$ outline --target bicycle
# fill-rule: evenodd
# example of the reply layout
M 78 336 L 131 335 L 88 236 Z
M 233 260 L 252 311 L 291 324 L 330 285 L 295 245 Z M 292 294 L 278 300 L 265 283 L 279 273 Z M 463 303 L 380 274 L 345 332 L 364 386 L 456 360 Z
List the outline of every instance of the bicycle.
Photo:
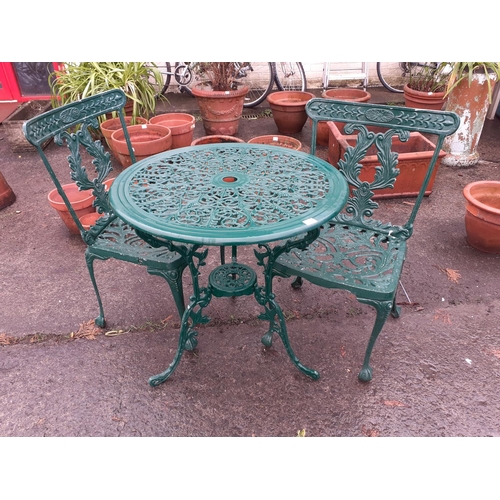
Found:
M 403 93 L 404 85 L 409 81 L 412 70 L 417 67 L 422 68 L 428 68 L 432 71 L 435 71 L 438 67 L 440 63 L 436 62 L 401 62 L 397 63 L 401 71 L 401 75 L 398 79 L 397 83 L 388 83 L 388 79 L 382 73 L 391 69 L 386 66 L 383 68 L 381 62 L 376 62 L 376 68 L 378 77 L 383 86 L 389 91 L 397 93 Z
M 302 63 L 298 62 L 279 62 L 275 64 L 275 81 L 276 85 L 280 91 L 305 91 L 307 86 L 306 75 Z
M 249 91 L 245 98 L 244 108 L 252 108 L 263 102 L 272 89 L 275 83 L 279 90 L 305 90 L 306 86 L 305 72 L 301 63 L 252 62 L 241 66 L 237 63 L 237 79 L 245 79 L 244 83 L 249 87 Z M 169 62 L 157 63 L 158 68 L 164 77 L 164 84 L 162 89 L 158 89 L 158 94 L 165 94 L 170 84 L 173 75 L 181 91 L 192 95 L 191 88 L 203 80 L 202 76 L 197 73 L 197 62 L 185 62 L 175 63 L 174 70 Z

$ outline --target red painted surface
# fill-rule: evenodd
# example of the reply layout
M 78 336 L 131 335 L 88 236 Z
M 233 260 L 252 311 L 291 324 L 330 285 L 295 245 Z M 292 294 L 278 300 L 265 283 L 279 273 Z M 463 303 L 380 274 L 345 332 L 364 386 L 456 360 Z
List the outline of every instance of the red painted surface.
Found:
M 0 101 L 13 101 L 24 102 L 34 100 L 47 100 L 51 98 L 50 93 L 44 94 L 45 95 L 23 93 L 19 85 L 18 79 L 15 68 L 12 62 L 0 62 Z M 61 66 L 60 63 L 54 62 L 52 63 L 54 70 L 59 70 Z

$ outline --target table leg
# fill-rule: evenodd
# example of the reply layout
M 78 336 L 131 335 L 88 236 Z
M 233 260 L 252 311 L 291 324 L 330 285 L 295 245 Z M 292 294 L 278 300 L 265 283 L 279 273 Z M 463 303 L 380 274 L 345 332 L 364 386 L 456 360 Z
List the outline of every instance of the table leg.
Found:
M 285 244 L 276 246 L 272 248 L 267 244 L 259 245 L 260 251 L 255 250 L 254 252 L 258 260 L 258 264 L 264 267 L 265 284 L 264 287 L 256 287 L 255 292 L 255 297 L 258 303 L 265 308 L 265 312 L 259 316 L 259 319 L 269 320 L 269 330 L 261 339 L 262 343 L 269 347 L 272 345 L 272 340 L 275 333 L 279 335 L 291 360 L 299 370 L 316 381 L 319 377 L 319 373 L 315 370 L 306 367 L 299 360 L 291 347 L 287 331 L 285 319 L 281 308 L 275 300 L 275 296 L 272 290 L 272 282 L 274 275 L 274 263 L 281 254 L 289 251 L 294 248 L 304 249 L 319 236 L 319 228 L 308 232 L 303 238 L 289 240 Z
M 159 374 L 150 377 L 148 383 L 153 387 L 157 386 L 166 381 L 172 374 L 175 370 L 182 357 L 184 350 L 193 351 L 196 347 L 198 342 L 197 337 L 198 333 L 194 328 L 196 325 L 208 323 L 210 318 L 202 314 L 203 308 L 207 307 L 210 302 L 212 297 L 212 293 L 210 289 L 205 287 L 201 288 L 199 284 L 199 268 L 205 265 L 206 258 L 208 254 L 208 249 L 199 252 L 201 245 L 194 245 L 190 246 L 176 243 L 158 238 L 152 236 L 139 230 L 136 230 L 137 234 L 151 245 L 155 247 L 164 246 L 170 250 L 178 253 L 183 256 L 191 274 L 193 285 L 193 294 L 190 298 L 190 301 L 182 316 L 177 350 L 173 360 L 166 370 Z

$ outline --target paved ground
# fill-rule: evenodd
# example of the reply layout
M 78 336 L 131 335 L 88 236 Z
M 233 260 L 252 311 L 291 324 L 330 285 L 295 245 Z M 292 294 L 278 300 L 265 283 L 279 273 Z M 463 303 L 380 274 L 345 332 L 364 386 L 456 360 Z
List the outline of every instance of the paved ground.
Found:
M 267 352 L 259 342 L 265 325 L 255 318 L 260 311 L 251 298 L 213 300 L 206 312 L 214 321 L 200 329 L 198 352 L 184 356 L 174 375 L 163 385 L 153 389 L 146 384 L 149 376 L 163 370 L 170 363 L 176 345 L 178 318 L 165 282 L 147 274 L 143 267 L 110 261 L 95 264 L 109 328 L 98 332 L 88 326 L 98 309 L 83 257 L 84 245 L 79 238 L 71 236 L 45 200 L 52 184 L 36 153 L 13 154 L 0 127 L 0 169 L 18 197 L 16 203 L 0 212 L 0 268 L 1 290 L 0 351 L 0 436 L 293 436 L 305 428 L 306 436 L 500 436 L 500 301 L 499 297 L 500 255 L 485 255 L 473 249 L 465 242 L 463 186 L 477 179 L 500 179 L 499 118 L 487 122 L 480 145 L 482 161 L 471 169 L 440 168 L 431 196 L 423 201 L 402 278 L 409 300 L 401 289 L 398 300 L 405 303 L 401 319 L 389 319 L 377 343 L 372 358 L 375 379 L 364 385 L 356 379 L 374 317 L 373 311 L 346 294 L 305 285 L 301 291 L 292 291 L 286 279 L 277 283 L 276 292 L 287 315 L 291 342 L 303 363 L 319 370 L 321 378 L 315 382 L 302 375 L 290 362 L 280 342 Z M 262 117 L 263 105 L 241 121 L 240 138 L 277 132 L 272 118 Z M 195 99 L 173 94 L 163 109 L 197 111 Z M 374 102 L 395 101 L 395 95 L 373 90 Z M 405 206 L 405 200 L 384 203 L 395 214 Z M 311 132 L 307 125 L 298 137 L 307 146 Z M 460 275 L 454 282 L 446 271 L 451 269 Z M 205 135 L 199 122 L 194 137 Z M 249 248 L 240 257 L 252 262 Z M 217 261 L 214 251 L 209 266 Z

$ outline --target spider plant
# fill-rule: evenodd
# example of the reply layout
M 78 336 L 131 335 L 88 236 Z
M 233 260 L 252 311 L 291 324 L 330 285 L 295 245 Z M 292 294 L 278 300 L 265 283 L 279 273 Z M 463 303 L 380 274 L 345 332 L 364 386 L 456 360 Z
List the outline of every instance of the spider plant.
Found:
M 430 92 L 434 93 L 443 92 L 446 90 L 447 83 L 449 76 L 449 66 L 445 65 L 432 66 L 431 63 L 425 63 L 422 65 L 418 63 L 410 63 L 410 69 L 408 87 L 413 90 L 423 92 Z
M 451 65 L 451 70 L 446 91 L 446 96 L 460 83 L 467 79 L 470 87 L 474 74 L 479 73 L 487 74 L 488 73 L 496 75 L 497 81 L 500 80 L 500 62 L 455 62 L 451 63 L 441 63 Z M 488 87 L 488 99 L 491 104 L 493 88 L 491 84 L 491 79 L 486 79 Z
M 132 117 L 134 121 L 137 116 L 143 116 L 147 118 L 155 112 L 156 102 L 156 95 L 155 86 L 163 85 L 162 76 L 155 63 L 137 62 L 66 62 L 61 71 L 55 71 L 49 79 L 52 92 L 52 103 L 53 107 L 59 106 L 115 88 L 122 88 L 132 104 Z

